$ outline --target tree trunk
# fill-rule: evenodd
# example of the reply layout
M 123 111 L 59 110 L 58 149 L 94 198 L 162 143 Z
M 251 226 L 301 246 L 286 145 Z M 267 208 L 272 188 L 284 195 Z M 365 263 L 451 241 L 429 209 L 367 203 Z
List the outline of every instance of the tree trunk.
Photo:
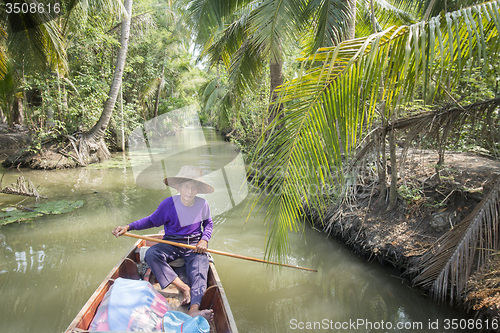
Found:
M 276 91 L 277 87 L 283 84 L 282 64 L 281 60 L 277 62 L 270 62 L 270 102 L 273 103 L 278 99 L 278 95 Z M 281 109 L 281 105 L 271 104 L 269 110 L 268 123 L 271 123 L 275 118 Z
M 433 8 L 436 2 L 436 0 L 431 0 L 431 1 L 428 7 L 424 16 L 424 21 L 427 21 L 429 18 Z
M 350 4 L 351 10 L 351 15 L 350 19 L 348 23 L 348 36 L 347 34 L 348 39 L 353 39 L 355 38 L 356 18 L 356 11 L 357 9 L 356 0 L 348 0 Z
M 390 150 L 391 172 L 391 181 L 389 199 L 389 205 L 386 211 L 391 211 L 396 206 L 397 196 L 397 180 L 398 178 L 397 173 L 398 173 L 396 153 L 395 134 L 394 128 L 391 128 L 389 135 Z
M 386 133 L 385 128 L 381 134 L 379 140 L 379 147 L 378 158 L 379 160 L 377 164 L 378 169 L 379 185 L 380 189 L 379 200 L 382 204 L 386 199 L 387 190 L 386 183 L 386 173 L 387 167 L 386 154 L 385 143 Z
M 158 115 L 159 104 L 161 93 L 161 91 L 163 86 L 165 67 L 165 65 L 163 65 L 162 71 L 158 86 L 157 91 L 156 97 L 155 99 L 154 110 L 153 114 L 155 119 Z
M 25 123 L 24 122 L 23 102 L 22 97 L 16 95 L 14 98 L 13 107 L 12 109 L 13 121 L 14 124 L 22 125 Z
M 372 26 L 373 32 L 376 33 L 378 32 L 377 26 L 375 18 L 374 4 L 373 1 L 375 0 L 370 0 L 370 14 Z
M 56 73 L 57 77 L 58 91 L 58 111 L 60 115 L 64 115 L 68 109 L 68 107 L 67 92 L 64 84 L 61 84 L 61 79 L 63 79 L 62 75 L 61 75 L 58 70 Z
M 6 117 L 3 112 L 1 108 L 0 109 L 0 124 L 2 124 L 6 122 L 7 121 Z
M 114 76 L 107 99 L 104 105 L 103 111 L 99 119 L 92 129 L 82 135 L 80 142 L 80 153 L 85 160 L 85 164 L 88 163 L 91 151 L 97 151 L 99 160 L 109 158 L 109 152 L 104 142 L 105 131 L 108 125 L 114 109 L 121 84 L 127 53 L 130 29 L 131 16 L 132 12 L 132 4 L 133 0 L 124 0 L 124 5 L 126 13 L 121 25 L 120 47 L 117 56 Z
M 49 130 L 54 127 L 54 111 L 52 101 L 48 101 L 50 102 L 44 102 L 47 107 L 47 108 L 46 117 L 47 115 L 46 126 L 47 130 Z

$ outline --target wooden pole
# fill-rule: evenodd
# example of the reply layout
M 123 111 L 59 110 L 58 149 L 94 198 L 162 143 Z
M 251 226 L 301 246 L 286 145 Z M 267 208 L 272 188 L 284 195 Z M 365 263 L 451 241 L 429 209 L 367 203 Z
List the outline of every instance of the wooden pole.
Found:
M 316 272 L 318 271 L 313 269 L 290 265 L 269 261 L 256 258 L 244 256 L 227 252 L 220 251 L 211 249 L 207 249 L 207 252 L 231 257 L 235 258 L 264 263 L 286 267 L 299 269 Z M 191 249 L 195 250 L 196 246 L 185 244 L 146 236 L 138 235 L 127 232 L 122 235 L 126 236 L 160 243 L 163 243 L 175 246 Z

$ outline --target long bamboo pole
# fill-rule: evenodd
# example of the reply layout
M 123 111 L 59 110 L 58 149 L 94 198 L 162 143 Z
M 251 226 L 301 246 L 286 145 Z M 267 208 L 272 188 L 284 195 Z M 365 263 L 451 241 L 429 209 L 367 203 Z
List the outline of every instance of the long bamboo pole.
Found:
M 300 269 L 310 271 L 317 272 L 317 270 L 296 266 L 274 262 L 260 259 L 221 251 L 211 249 L 207 249 L 207 252 L 231 257 L 241 259 L 258 262 L 281 266 L 286 267 Z M 175 246 L 191 249 L 195 249 L 196 247 L 192 245 L 185 244 L 146 236 L 138 235 L 127 232 L 122 235 L 134 238 L 152 241 L 154 242 L 163 243 Z

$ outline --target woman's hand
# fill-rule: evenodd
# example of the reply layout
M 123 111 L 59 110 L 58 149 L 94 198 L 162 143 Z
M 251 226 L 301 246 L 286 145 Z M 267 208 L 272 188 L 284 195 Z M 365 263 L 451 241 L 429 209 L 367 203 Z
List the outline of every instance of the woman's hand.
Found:
M 208 246 L 208 242 L 206 240 L 202 239 L 197 243 L 196 248 L 196 249 L 193 250 L 197 253 L 199 253 L 201 254 L 206 252 Z
M 115 227 L 112 231 L 112 234 L 116 237 L 120 236 L 129 231 L 129 226 L 127 225 L 125 226 L 119 226 Z

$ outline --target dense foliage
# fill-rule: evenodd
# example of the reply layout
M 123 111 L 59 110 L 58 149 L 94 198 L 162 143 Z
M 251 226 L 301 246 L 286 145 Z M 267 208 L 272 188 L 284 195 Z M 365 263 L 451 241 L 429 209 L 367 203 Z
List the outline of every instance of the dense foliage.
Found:
M 45 137 L 49 131 L 52 135 L 71 134 L 88 130 L 96 123 L 102 110 L 113 76 L 120 30 L 120 12 L 110 15 L 109 11 L 101 10 L 89 11 L 86 16 L 76 8 L 68 18 L 50 21 L 58 26 L 63 34 L 67 68 L 66 72 L 51 66 L 40 66 L 30 71 L 17 70 L 10 86 L 0 86 L 3 98 L 3 121 L 22 123 Z M 131 36 L 121 92 L 110 124 L 108 138 L 114 141 L 115 133 L 123 130 L 127 134 L 141 123 L 158 115 L 187 105 L 198 104 L 200 87 L 205 83 L 208 77 L 206 73 L 197 67 L 190 52 L 189 33 L 181 23 L 181 12 L 167 3 L 146 0 L 134 2 Z M 12 116 L 13 95 L 21 98 L 21 111 L 24 117 L 20 119 Z M 16 58 L 14 53 L 6 52 L 7 63 L 14 63 L 21 68 L 25 60 Z M 73 28 L 63 31 L 64 27 L 71 20 Z M 2 81 L 6 82 L 10 75 L 5 75 Z

